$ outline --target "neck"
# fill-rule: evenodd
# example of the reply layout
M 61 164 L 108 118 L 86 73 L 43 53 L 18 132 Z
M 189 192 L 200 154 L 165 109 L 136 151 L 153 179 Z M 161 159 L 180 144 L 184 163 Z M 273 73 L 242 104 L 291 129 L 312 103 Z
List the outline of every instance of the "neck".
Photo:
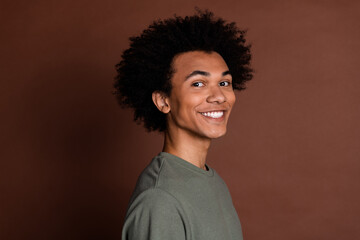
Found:
M 211 143 L 211 139 L 206 138 L 202 138 L 186 131 L 179 129 L 168 129 L 165 133 L 164 144 L 163 151 L 172 154 L 181 158 L 202 169 L 206 170 L 205 166 L 207 153 Z

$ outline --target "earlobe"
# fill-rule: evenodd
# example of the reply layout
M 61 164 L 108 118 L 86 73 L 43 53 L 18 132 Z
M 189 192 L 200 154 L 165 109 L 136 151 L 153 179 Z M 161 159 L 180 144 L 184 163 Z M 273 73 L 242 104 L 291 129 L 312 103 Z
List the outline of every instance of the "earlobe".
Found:
M 170 107 L 168 103 L 168 99 L 164 93 L 162 92 L 156 91 L 152 93 L 152 99 L 155 105 L 159 110 L 160 111 L 166 114 L 170 111 Z

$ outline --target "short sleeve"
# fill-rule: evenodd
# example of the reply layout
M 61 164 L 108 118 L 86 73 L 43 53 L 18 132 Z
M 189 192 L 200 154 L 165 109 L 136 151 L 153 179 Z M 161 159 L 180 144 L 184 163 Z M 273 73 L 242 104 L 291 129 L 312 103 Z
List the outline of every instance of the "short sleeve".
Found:
M 155 188 L 147 190 L 139 195 L 130 205 L 124 225 L 122 233 L 122 240 L 186 240 L 186 234 L 183 214 L 178 202 L 175 198 L 166 192 L 160 189 Z

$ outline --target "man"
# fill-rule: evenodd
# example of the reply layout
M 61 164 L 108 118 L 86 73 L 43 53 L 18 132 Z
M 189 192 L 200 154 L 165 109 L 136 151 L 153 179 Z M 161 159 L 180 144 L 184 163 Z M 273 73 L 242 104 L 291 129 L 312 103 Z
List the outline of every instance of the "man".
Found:
M 130 38 L 131 42 L 130 48 L 123 52 L 122 60 L 117 66 L 118 75 L 115 82 L 116 94 L 121 105 L 134 108 L 135 120 L 143 122 L 145 127 L 151 131 L 160 131 L 164 133 L 164 146 L 162 152 L 152 160 L 139 177 L 136 187 L 130 201 L 122 234 L 122 240 L 137 240 L 148 239 L 155 240 L 170 239 L 219 240 L 242 239 L 241 226 L 227 187 L 216 171 L 206 165 L 206 157 L 212 139 L 219 138 L 226 133 L 227 122 L 235 100 L 234 89 L 240 90 L 244 89 L 244 82 L 252 78 L 250 66 L 250 47 L 245 45 L 244 32 L 239 30 L 234 23 L 227 23 L 222 19 L 214 17 L 212 13 L 199 11 L 196 15 L 183 18 L 179 17 L 155 22 L 138 37 Z

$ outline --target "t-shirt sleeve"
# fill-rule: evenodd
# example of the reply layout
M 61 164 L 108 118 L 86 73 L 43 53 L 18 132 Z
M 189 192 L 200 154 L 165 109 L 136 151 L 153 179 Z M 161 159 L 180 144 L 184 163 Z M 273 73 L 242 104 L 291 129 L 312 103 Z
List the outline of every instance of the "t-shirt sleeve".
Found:
M 154 188 L 146 191 L 140 194 L 130 205 L 124 225 L 122 233 L 122 240 L 185 240 L 186 238 L 185 227 L 181 209 L 177 200 L 165 191 Z

